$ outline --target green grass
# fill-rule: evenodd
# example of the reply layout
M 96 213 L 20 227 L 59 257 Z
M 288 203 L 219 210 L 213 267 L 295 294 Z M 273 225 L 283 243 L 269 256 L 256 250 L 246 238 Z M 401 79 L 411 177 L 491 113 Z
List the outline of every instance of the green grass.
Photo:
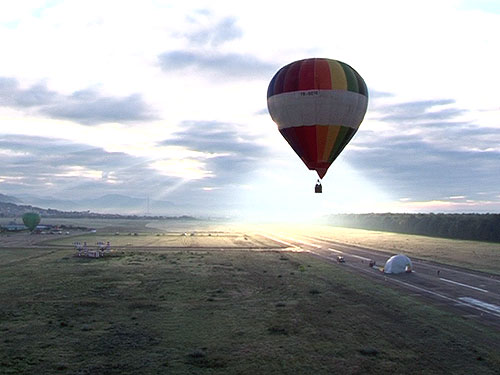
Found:
M 44 256 L 50 252 L 45 249 L 21 248 L 14 249 L 14 248 L 0 249 L 0 266 L 5 265 L 11 265 L 24 262 L 28 259 L 33 258 Z
M 47 246 L 65 246 L 70 248 L 75 241 L 82 242 L 86 242 L 90 246 L 94 246 L 98 241 L 106 243 L 108 240 L 113 248 L 141 247 L 146 248 L 156 247 L 183 248 L 275 248 L 282 247 L 274 241 L 264 238 L 237 232 L 218 232 L 204 231 L 156 233 L 130 232 L 111 232 L 99 231 L 96 233 L 90 233 L 86 232 L 76 236 L 54 236 L 40 243 Z
M 412 297 L 352 274 L 335 264 L 328 264 L 305 253 L 287 253 L 234 250 L 206 250 L 120 251 L 113 257 L 94 259 L 72 257 L 74 251 L 62 250 L 36 250 L 22 262 L 3 262 L 0 269 L 0 374 L 156 374 L 160 373 L 179 374 L 361 374 L 415 373 L 422 374 L 497 374 L 500 367 L 500 332 L 427 305 Z M 4 259 L 16 256 L 0 250 Z

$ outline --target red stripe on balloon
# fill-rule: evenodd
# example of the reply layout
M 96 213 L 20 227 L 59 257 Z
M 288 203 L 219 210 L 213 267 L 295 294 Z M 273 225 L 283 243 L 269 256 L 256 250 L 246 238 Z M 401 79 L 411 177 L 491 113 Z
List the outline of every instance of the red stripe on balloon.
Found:
M 281 134 L 287 141 L 295 152 L 303 161 L 310 170 L 316 170 L 320 178 L 323 178 L 331 164 L 329 161 L 322 161 L 318 156 L 318 147 L 317 140 L 318 136 L 317 132 L 321 130 L 322 126 L 303 126 L 301 127 L 293 127 L 280 129 Z
M 283 92 L 291 92 L 296 91 L 298 90 L 299 82 L 299 74 L 301 63 L 302 62 L 298 61 L 293 63 L 289 66 L 284 79 L 283 90 Z
M 332 84 L 330 67 L 326 59 L 315 59 L 315 89 L 323 90 L 332 89 Z
M 317 155 L 316 126 L 302 126 L 300 127 L 292 127 L 288 128 L 280 129 L 280 131 L 283 136 L 288 142 L 303 161 L 309 166 L 310 163 L 318 163 Z
M 274 94 L 281 94 L 283 91 L 284 82 L 286 74 L 290 65 L 288 65 L 284 67 L 277 73 L 277 77 L 275 83 L 274 90 Z
M 294 128 L 288 128 L 284 129 L 280 129 L 279 131 L 295 152 L 301 159 L 304 152 L 302 145 L 303 144 L 299 142 L 299 137 L 296 136 Z
M 315 63 L 314 62 L 315 59 L 309 59 L 307 60 L 302 60 L 299 73 L 299 81 L 298 90 L 315 90 L 314 67 Z

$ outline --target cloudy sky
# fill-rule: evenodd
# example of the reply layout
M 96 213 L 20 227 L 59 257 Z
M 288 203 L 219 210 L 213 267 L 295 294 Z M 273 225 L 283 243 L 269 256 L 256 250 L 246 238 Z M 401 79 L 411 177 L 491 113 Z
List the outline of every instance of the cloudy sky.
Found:
M 34 195 L 74 200 L 116 194 L 170 201 L 191 214 L 222 213 L 236 217 L 307 218 L 333 212 L 500 212 L 500 70 L 500 3 L 496 1 L 277 1 L 29 1 L 0 1 L 0 193 L 16 196 Z M 307 57 L 326 57 L 341 60 L 355 68 L 365 78 L 370 94 L 369 110 L 357 134 L 323 179 L 324 194 L 313 194 L 316 173 L 308 170 L 283 139 L 267 113 L 266 93 L 269 80 L 282 65 Z

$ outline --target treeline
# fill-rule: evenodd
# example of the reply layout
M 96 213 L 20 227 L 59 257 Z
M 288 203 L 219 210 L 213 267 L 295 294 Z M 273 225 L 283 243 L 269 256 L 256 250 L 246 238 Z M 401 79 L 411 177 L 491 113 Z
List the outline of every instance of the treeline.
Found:
M 331 225 L 355 228 L 413 234 L 456 239 L 500 242 L 500 214 L 432 214 L 404 214 L 392 213 L 376 214 L 373 213 L 369 214 L 337 214 L 328 216 L 327 223 Z

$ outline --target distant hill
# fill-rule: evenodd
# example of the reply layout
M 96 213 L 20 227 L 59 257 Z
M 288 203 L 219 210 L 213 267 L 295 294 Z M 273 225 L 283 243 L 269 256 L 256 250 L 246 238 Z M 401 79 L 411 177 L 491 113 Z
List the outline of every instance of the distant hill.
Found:
M 116 194 L 109 194 L 93 199 L 89 199 L 80 201 L 80 204 L 84 204 L 95 209 L 101 207 L 107 210 L 111 209 L 115 211 L 126 208 L 129 212 L 133 211 L 145 213 L 148 209 L 148 202 L 147 198 L 137 198 Z M 175 206 L 174 204 L 168 201 L 164 201 L 150 200 L 149 205 L 149 211 L 153 210 L 156 212 L 163 212 Z
M 27 212 L 38 212 L 42 217 L 67 218 L 95 218 L 118 219 L 161 219 L 166 220 L 170 219 L 191 220 L 198 220 L 198 218 L 186 215 L 176 216 L 152 216 L 134 215 L 106 214 L 91 212 L 90 210 L 84 211 L 65 211 L 53 209 L 46 209 L 30 205 L 19 205 L 14 203 L 0 202 L 0 217 L 11 218 L 18 218 Z
M 0 202 L 7 203 L 21 204 L 22 202 L 21 200 L 15 197 L 6 195 L 0 193 Z
M 18 205 L 14 203 L 9 203 L 0 201 L 0 217 L 19 217 L 28 212 L 36 212 L 42 215 L 47 216 L 52 216 L 52 212 L 56 210 L 47 210 L 29 205 Z
M 69 200 L 50 197 L 40 197 L 29 195 L 20 196 L 17 202 L 12 201 L 11 203 L 22 203 L 34 206 L 54 209 L 64 211 L 91 211 L 105 214 L 136 215 L 143 215 L 147 214 L 154 215 L 166 215 L 172 212 L 178 213 L 180 208 L 175 206 L 172 202 L 159 200 L 150 200 L 148 209 L 148 198 L 136 198 L 118 194 L 109 194 L 100 197 L 87 199 L 75 199 Z
M 76 210 L 80 209 L 79 205 L 76 201 L 70 200 L 59 199 L 50 197 L 40 197 L 28 195 L 22 195 L 18 198 L 25 204 L 46 208 L 52 208 L 62 210 L 68 210 L 66 211 Z

